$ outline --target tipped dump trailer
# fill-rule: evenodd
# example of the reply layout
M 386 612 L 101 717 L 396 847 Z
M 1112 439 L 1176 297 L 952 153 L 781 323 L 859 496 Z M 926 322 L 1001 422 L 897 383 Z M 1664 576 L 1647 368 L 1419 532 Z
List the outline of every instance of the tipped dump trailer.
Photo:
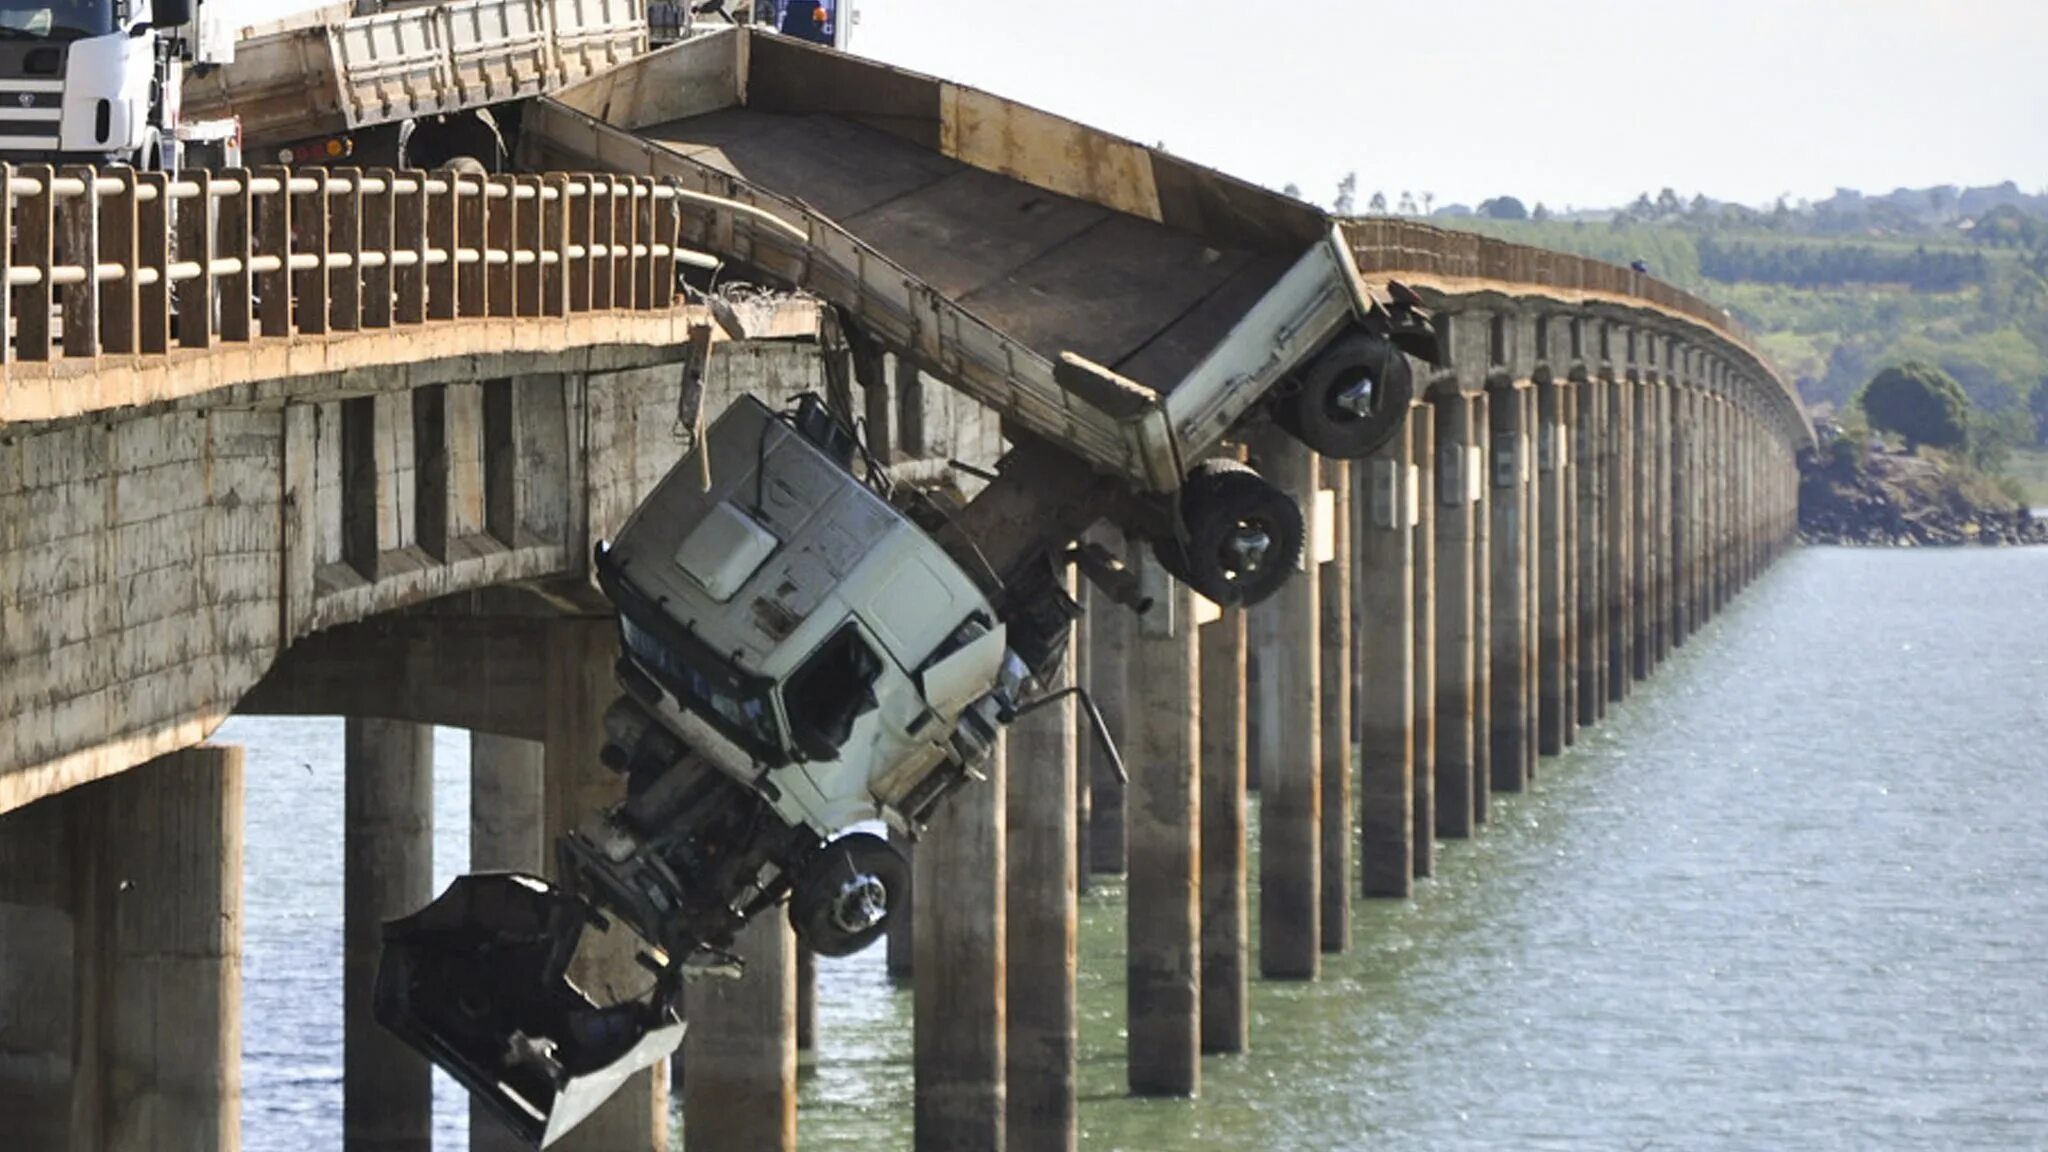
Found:
M 851 413 L 811 398 L 780 414 L 744 397 L 726 411 L 593 559 L 593 573 L 620 619 L 619 696 L 606 712 L 599 759 L 621 776 L 620 798 L 558 841 L 556 877 L 466 876 L 426 910 L 387 925 L 377 996 L 378 1016 L 536 1145 L 552 1142 L 681 1032 L 676 1006 L 685 972 L 731 972 L 733 937 L 752 917 L 784 909 L 800 941 L 820 955 L 843 955 L 875 940 L 906 898 L 909 866 L 884 839 L 854 826 L 875 819 L 914 837 L 948 794 L 970 782 L 1007 723 L 1067 692 L 1056 676 L 1079 607 L 1065 588 L 1074 565 L 1122 604 L 1146 611 L 1148 587 L 1112 556 L 1072 544 L 1095 520 L 1112 520 L 1166 572 L 1217 603 L 1253 604 L 1274 593 L 1301 563 L 1306 535 L 1301 507 L 1240 460 L 1229 443 L 1272 424 L 1324 455 L 1363 457 L 1401 433 L 1414 388 L 1408 355 L 1436 359 L 1435 333 L 1413 294 L 1391 284 L 1384 299 L 1362 284 L 1335 223 L 1308 207 L 1008 101 L 777 37 L 737 29 L 691 39 L 534 105 L 522 119 L 527 166 L 604 166 L 670 178 L 684 207 L 685 266 L 806 291 L 829 303 L 871 387 L 886 350 L 1000 412 L 1011 448 L 979 493 L 906 484 L 856 434 Z M 593 934 L 635 940 L 646 980 L 626 990 L 583 988 L 569 974 Z M 624 212 L 568 220 L 569 242 L 611 242 L 632 223 Z

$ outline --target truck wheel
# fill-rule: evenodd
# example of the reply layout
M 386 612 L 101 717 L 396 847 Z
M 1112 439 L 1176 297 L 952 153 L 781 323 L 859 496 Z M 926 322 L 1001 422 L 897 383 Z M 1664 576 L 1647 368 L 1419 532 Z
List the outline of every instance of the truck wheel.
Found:
M 851 955 L 869 946 L 885 932 L 889 917 L 908 905 L 910 872 L 909 863 L 883 839 L 870 833 L 850 833 L 827 844 L 799 873 L 787 913 L 798 940 L 818 955 L 835 958 Z
M 1318 454 L 1339 459 L 1361 459 L 1382 446 L 1402 429 L 1413 394 L 1412 370 L 1405 356 L 1382 336 L 1354 332 L 1335 341 L 1302 374 L 1299 389 L 1274 401 L 1271 413 L 1278 424 Z
M 1201 462 L 1190 471 L 1181 492 L 1181 513 L 1187 529 L 1186 542 L 1167 538 L 1154 540 L 1154 555 L 1168 572 L 1206 598 L 1223 606 L 1256 604 L 1273 595 L 1296 570 L 1303 553 L 1307 528 L 1297 502 L 1245 465 L 1225 458 Z

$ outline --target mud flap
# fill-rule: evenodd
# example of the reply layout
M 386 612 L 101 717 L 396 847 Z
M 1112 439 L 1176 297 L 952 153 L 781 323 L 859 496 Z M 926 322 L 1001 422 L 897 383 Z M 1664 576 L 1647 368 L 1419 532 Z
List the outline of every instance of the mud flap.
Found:
M 567 968 L 592 914 L 585 903 L 529 875 L 497 873 L 460 876 L 432 903 L 414 915 L 385 923 L 374 1005 L 377 1020 L 453 1077 L 529 1144 L 545 1148 L 582 1121 L 636 1072 L 665 1058 L 680 1044 L 685 1026 L 674 1011 L 676 968 L 663 969 L 652 992 L 600 1007 L 567 977 Z

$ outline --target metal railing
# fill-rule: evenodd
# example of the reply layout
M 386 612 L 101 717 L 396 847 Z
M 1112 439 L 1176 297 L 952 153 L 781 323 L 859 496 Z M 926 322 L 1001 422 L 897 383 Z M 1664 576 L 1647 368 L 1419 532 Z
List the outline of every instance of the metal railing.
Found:
M 477 318 L 558 317 L 588 312 L 669 310 L 677 303 L 678 238 L 686 192 L 646 177 L 558 173 L 513 176 L 435 171 L 258 168 L 166 174 L 119 169 L 0 165 L 0 214 L 7 221 L 9 242 L 0 245 L 0 363 L 142 355 Z
M 1703 323 L 1747 346 L 1753 343 L 1745 329 L 1722 309 L 1644 273 L 1588 258 L 1496 239 L 1476 233 L 1441 228 L 1408 220 L 1388 218 L 1357 218 L 1343 222 L 1361 272 L 1410 271 L 1453 277 L 1488 279 L 1634 298 Z
M 1762 354 L 1748 331 L 1725 310 L 1644 273 L 1593 259 L 1397 218 L 1351 218 L 1342 222 L 1357 267 L 1369 277 L 1377 273 L 1437 276 L 1446 278 L 1485 280 L 1569 293 L 1591 293 L 1634 300 L 1702 325 L 1749 358 L 1792 422 L 1812 430 L 1795 391 Z

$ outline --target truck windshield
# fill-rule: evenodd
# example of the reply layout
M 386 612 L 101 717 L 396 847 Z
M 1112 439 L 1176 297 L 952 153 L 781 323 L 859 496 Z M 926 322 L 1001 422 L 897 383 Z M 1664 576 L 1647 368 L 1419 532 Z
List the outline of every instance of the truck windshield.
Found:
M 622 634 L 626 650 L 676 697 L 681 705 L 701 717 L 761 761 L 774 766 L 786 762 L 769 693 L 770 682 L 747 675 L 703 645 L 688 640 L 688 651 L 662 641 L 622 614 Z
M 112 0 L 0 0 L 0 30 L 41 38 L 71 40 L 104 35 L 114 31 L 114 10 Z

